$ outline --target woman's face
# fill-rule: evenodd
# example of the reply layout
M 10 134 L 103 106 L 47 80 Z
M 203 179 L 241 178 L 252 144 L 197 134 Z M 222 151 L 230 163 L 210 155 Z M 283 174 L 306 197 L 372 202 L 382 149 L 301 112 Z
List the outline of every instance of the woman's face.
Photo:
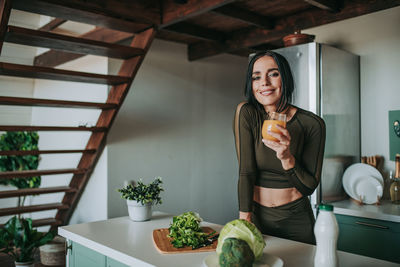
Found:
M 274 110 L 281 97 L 282 93 L 282 82 L 280 74 L 278 70 L 278 66 L 275 61 L 271 56 L 263 56 L 255 61 L 253 69 L 252 78 L 252 90 L 255 97 L 258 102 L 262 105 L 267 108 L 268 106 Z

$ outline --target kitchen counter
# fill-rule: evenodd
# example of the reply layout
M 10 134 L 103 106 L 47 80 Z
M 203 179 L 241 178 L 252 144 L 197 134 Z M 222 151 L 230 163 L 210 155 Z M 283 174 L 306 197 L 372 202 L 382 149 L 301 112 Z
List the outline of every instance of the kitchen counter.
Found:
M 359 205 L 354 201 L 350 199 L 340 201 L 329 203 L 334 206 L 334 213 L 343 215 L 347 215 L 360 217 L 373 219 L 384 220 L 394 222 L 400 222 L 400 205 L 393 204 L 388 200 L 382 201 L 380 205 Z
M 168 228 L 172 220 L 172 216 L 161 212 L 154 212 L 151 220 L 144 222 L 133 222 L 127 217 L 116 218 L 102 221 L 59 227 L 58 233 L 69 240 L 73 241 L 127 265 L 134 266 L 146 266 L 185 267 L 189 266 L 198 267 L 202 266 L 204 258 L 215 252 L 207 252 L 176 254 L 160 254 L 153 245 L 152 235 L 153 229 L 164 228 Z M 315 250 L 315 246 L 271 236 L 265 236 L 266 244 L 265 252 L 281 258 L 284 262 L 284 267 L 299 266 L 305 267 L 313 265 L 313 258 Z M 349 253 L 338 251 L 339 260 L 340 266 L 344 266 L 349 267 L 354 266 L 373 267 L 378 266 L 382 267 L 399 266 L 398 264 Z M 203 221 L 202 226 L 208 226 L 218 231 L 223 227 L 220 225 L 204 222 Z

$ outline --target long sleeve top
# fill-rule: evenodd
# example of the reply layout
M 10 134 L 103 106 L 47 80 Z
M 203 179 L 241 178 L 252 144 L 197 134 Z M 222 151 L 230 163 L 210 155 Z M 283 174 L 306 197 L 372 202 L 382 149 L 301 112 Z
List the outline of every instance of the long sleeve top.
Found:
M 298 191 L 304 195 L 311 195 L 319 183 L 321 175 L 326 133 L 324 121 L 318 116 L 313 113 L 297 107 L 297 110 L 293 117 L 287 122 L 286 127 L 291 136 L 290 151 L 295 158 L 295 166 L 288 170 L 284 170 L 280 161 L 276 156 L 276 152 L 264 145 L 262 141 L 261 131 L 263 122 L 268 116 L 266 112 L 260 113 L 255 107 L 248 103 L 244 102 L 238 105 L 235 115 L 234 124 L 234 130 L 236 149 L 239 165 L 238 197 L 239 199 L 239 211 L 248 212 L 252 211 L 253 205 L 253 194 L 255 185 L 270 188 L 286 188 L 295 187 Z

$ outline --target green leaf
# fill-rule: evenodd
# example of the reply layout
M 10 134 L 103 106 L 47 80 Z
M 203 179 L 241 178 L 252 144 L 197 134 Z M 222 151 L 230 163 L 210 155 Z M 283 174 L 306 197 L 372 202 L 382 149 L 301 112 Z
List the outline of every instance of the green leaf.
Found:
M 44 234 L 39 232 L 32 227 L 32 221 L 30 218 L 24 219 L 25 218 L 19 219 L 15 216 L 8 220 L 3 229 L 0 229 L 0 251 L 8 254 L 12 256 L 17 261 L 25 262 L 33 259 L 33 254 L 36 248 L 40 246 L 45 244 L 50 241 L 54 238 L 54 233 L 50 232 Z
M 19 151 L 34 150 L 38 150 L 38 145 L 39 135 L 35 132 L 25 132 L 21 131 L 19 132 L 6 132 L 0 136 L 0 151 L 7 151 L 14 150 Z M 0 171 L 9 171 L 32 170 L 37 170 L 40 158 L 38 155 L 27 155 L 23 156 L 0 156 Z M 18 189 L 29 188 L 36 188 L 40 186 L 41 180 L 40 176 L 38 177 L 23 178 L 1 179 L 0 184 L 7 185 L 11 185 L 17 187 Z
M 165 190 L 161 187 L 162 182 L 161 177 L 156 177 L 154 181 L 148 185 L 145 185 L 140 179 L 136 186 L 128 185 L 124 188 L 116 190 L 121 193 L 121 197 L 125 199 L 131 200 L 135 200 L 143 204 L 149 203 L 158 204 L 162 204 L 160 193 Z
M 200 226 L 200 223 L 202 220 L 198 214 L 194 212 L 186 212 L 178 216 L 173 216 L 173 221 L 169 229 L 169 234 L 168 236 L 172 238 L 172 242 L 173 246 L 179 248 L 179 247 L 190 246 L 194 248 L 207 241 L 207 239 L 210 235 L 203 232 Z

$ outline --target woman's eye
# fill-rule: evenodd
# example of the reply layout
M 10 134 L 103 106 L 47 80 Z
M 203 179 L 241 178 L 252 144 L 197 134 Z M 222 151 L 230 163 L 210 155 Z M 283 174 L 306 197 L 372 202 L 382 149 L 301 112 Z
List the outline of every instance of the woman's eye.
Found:
M 259 80 L 260 78 L 260 76 L 254 76 L 253 75 L 252 80 Z
M 269 73 L 268 76 L 271 77 L 278 77 L 279 76 L 279 72 L 271 72 L 273 73 Z

